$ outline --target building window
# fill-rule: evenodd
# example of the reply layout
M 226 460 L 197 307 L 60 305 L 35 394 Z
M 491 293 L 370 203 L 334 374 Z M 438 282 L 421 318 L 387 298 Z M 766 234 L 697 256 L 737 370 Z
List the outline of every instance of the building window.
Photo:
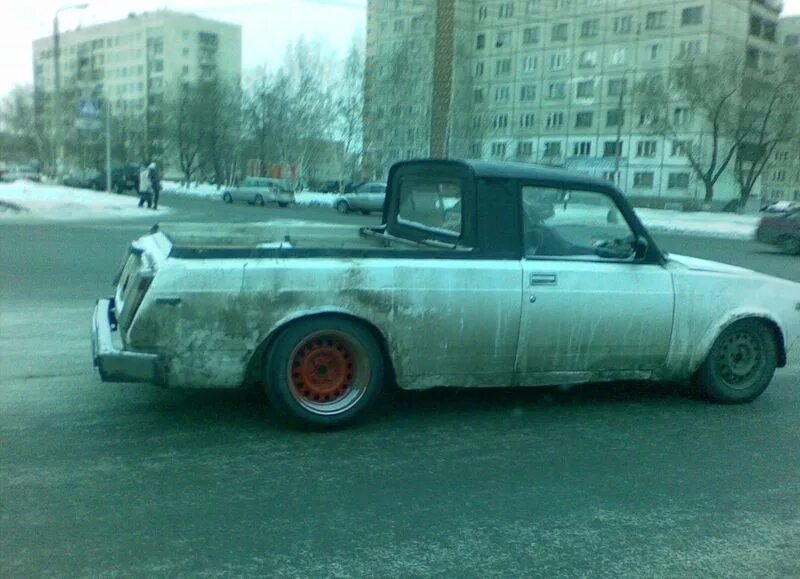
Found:
M 661 44 L 657 43 L 650 45 L 650 58 L 651 60 L 655 60 L 659 59 L 661 52 Z
M 405 24 L 403 20 L 395 20 L 393 24 L 393 29 L 395 33 L 399 33 L 404 31 L 404 28 Z
M 757 69 L 759 65 L 760 55 L 760 51 L 756 48 L 752 47 L 748 47 L 746 52 L 745 67 L 752 69 Z
M 568 25 L 565 23 L 557 23 L 552 26 L 551 39 L 553 41 L 566 41 L 568 38 Z
M 582 51 L 579 61 L 579 67 L 584 68 L 594 68 L 597 64 L 598 54 L 597 50 L 591 49 L 593 50 L 586 50 Z
M 654 182 L 654 172 L 634 172 L 634 188 L 643 188 L 652 189 Z
M 576 94 L 577 98 L 594 98 L 594 81 L 590 80 L 591 81 L 582 81 L 577 83 L 576 88 Z
M 546 120 L 546 125 L 548 129 L 558 128 L 562 127 L 564 123 L 564 112 L 552 112 L 547 115 Z
M 479 130 L 481 129 L 483 125 L 483 121 L 481 116 L 477 115 L 473 117 L 472 124 L 472 128 L 475 130 Z
M 520 92 L 520 101 L 532 101 L 536 99 L 536 85 L 522 85 Z
M 548 86 L 548 99 L 555 100 L 560 100 L 565 98 L 565 82 L 557 82 L 555 83 L 550 83 Z
M 496 47 L 499 48 L 511 45 L 512 37 L 512 33 L 509 31 L 501 31 L 497 33 Z
M 591 141 L 580 141 L 573 144 L 573 156 L 591 156 Z
M 496 73 L 495 71 L 496 76 L 509 74 L 511 70 L 511 61 L 510 57 L 505 59 L 501 59 L 496 62 Z
M 779 182 L 783 182 L 785 179 L 786 174 L 785 170 L 780 170 L 774 171 L 773 180 Z
M 520 115 L 520 128 L 529 128 L 534 127 L 535 123 L 535 117 L 534 113 L 524 113 Z
M 538 57 L 536 56 L 527 56 L 523 58 L 522 69 L 522 73 L 529 73 L 535 71 L 537 67 Z
M 485 20 L 488 16 L 488 7 L 484 5 L 483 5 L 479 7 L 478 12 L 478 20 L 481 21 Z
M 473 102 L 477 104 L 478 103 L 482 103 L 484 100 L 484 95 L 483 90 L 482 88 L 479 88 L 475 89 L 473 94 L 474 94 Z
M 485 34 L 478 34 L 476 38 L 476 49 L 480 50 L 485 48 L 485 42 L 486 38 Z
M 684 58 L 690 58 L 696 56 L 700 54 L 702 50 L 702 41 L 698 39 L 694 40 L 686 41 L 681 41 L 679 48 L 679 57 Z
M 603 157 L 612 157 L 621 156 L 622 152 L 622 141 L 604 141 L 604 146 Z
M 690 175 L 688 172 L 681 172 L 677 173 L 669 173 L 668 178 L 668 189 L 686 189 L 689 187 Z
M 684 107 L 676 107 L 673 111 L 673 124 L 676 126 L 682 126 L 686 125 L 690 123 L 692 117 L 690 108 Z
M 599 31 L 599 20 L 595 19 L 590 20 L 584 20 L 581 24 L 581 32 L 580 34 L 581 38 L 592 38 L 597 36 Z
M 627 50 L 624 48 L 617 48 L 611 51 L 610 62 L 611 65 L 623 65 L 627 64 L 628 59 Z
M 524 142 L 519 142 L 517 146 L 517 156 L 521 158 L 530 157 L 533 155 L 533 143 L 529 141 Z
M 505 158 L 507 149 L 507 144 L 502 142 L 493 142 L 491 146 L 491 156 L 498 158 Z
M 495 102 L 508 102 L 510 99 L 510 89 L 507 85 L 502 87 L 497 87 L 495 90 Z
M 641 141 L 637 143 L 636 157 L 655 157 L 657 149 L 657 142 L 653 140 L 646 141 Z
M 624 110 L 615 109 L 607 111 L 606 126 L 611 127 L 622 126 L 624 123 Z
M 508 114 L 500 114 L 494 116 L 492 120 L 492 128 L 496 130 L 506 128 L 508 125 Z
M 617 17 L 613 19 L 613 32 L 616 34 L 626 34 L 631 32 L 632 28 L 632 16 L 624 16 L 622 17 Z
M 544 142 L 544 149 L 543 156 L 547 158 L 557 158 L 561 157 L 561 142 L 556 141 Z
M 578 112 L 576 115 L 575 128 L 591 128 L 593 123 L 593 112 Z
M 556 53 L 550 55 L 550 66 L 551 70 L 555 71 L 564 69 L 566 62 L 566 55 L 563 53 Z
M 499 10 L 499 18 L 509 18 L 513 16 L 514 12 L 514 2 L 506 2 L 500 5 Z
M 646 16 L 645 28 L 648 30 L 653 30 L 662 29 L 666 27 L 666 21 L 667 11 L 653 11 L 647 13 Z
M 475 76 L 478 77 L 482 77 L 484 73 L 484 62 L 481 61 L 476 63 L 475 72 Z
M 800 32 L 795 34 L 787 34 L 784 39 L 784 46 L 789 47 L 800 46 Z
M 608 97 L 618 97 L 624 95 L 627 89 L 627 79 L 610 79 L 608 85 Z
M 703 6 L 696 6 L 696 7 L 683 8 L 681 15 L 681 26 L 685 26 L 701 24 L 703 20 Z
M 541 4 L 541 0 L 527 0 L 525 6 L 525 14 L 532 14 L 536 13 L 539 9 Z
M 482 155 L 482 146 L 480 142 L 476 142 L 471 144 L 470 150 L 472 158 L 480 158 Z
M 523 32 L 523 44 L 529 45 L 530 44 L 534 44 L 539 42 L 539 27 L 531 27 L 529 28 L 525 28 Z

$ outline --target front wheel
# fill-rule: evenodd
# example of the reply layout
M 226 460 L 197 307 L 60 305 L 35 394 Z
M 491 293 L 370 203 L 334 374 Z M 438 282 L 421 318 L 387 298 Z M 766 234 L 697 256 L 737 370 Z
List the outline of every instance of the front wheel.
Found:
M 225 203 L 231 204 L 233 203 L 233 199 L 231 194 L 227 191 L 223 194 L 222 198 Z
M 342 214 L 347 214 L 349 211 L 349 206 L 346 201 L 342 200 L 341 200 L 336 203 L 335 207 L 338 212 Z
M 278 202 L 278 206 L 281 208 L 286 208 L 288 205 L 288 203 L 286 202 Z
M 770 329 L 761 320 L 747 319 L 736 322 L 727 328 L 719 335 L 707 357 L 695 376 L 695 380 L 708 398 L 712 401 L 720 403 L 733 404 L 749 402 L 755 399 L 766 389 L 772 378 L 778 363 L 778 352 L 775 338 Z
M 267 396 L 272 406 L 281 417 L 297 425 L 308 427 L 334 427 L 351 423 L 361 418 L 380 396 L 384 386 L 384 362 L 379 344 L 371 332 L 360 323 L 344 318 L 326 316 L 302 320 L 291 325 L 281 332 L 268 353 L 264 371 Z
M 264 198 L 261 194 L 257 194 L 254 199 L 254 204 L 263 207 L 265 204 Z

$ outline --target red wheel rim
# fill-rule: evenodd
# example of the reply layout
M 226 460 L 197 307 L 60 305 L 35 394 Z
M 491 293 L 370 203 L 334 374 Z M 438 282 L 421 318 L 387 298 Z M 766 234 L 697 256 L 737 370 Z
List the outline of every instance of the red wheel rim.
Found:
M 290 356 L 288 366 L 288 378 L 293 396 L 300 405 L 313 412 L 320 414 L 333 414 L 342 412 L 352 407 L 363 395 L 369 380 L 369 362 L 363 346 L 347 334 L 331 331 L 312 334 L 301 341 Z

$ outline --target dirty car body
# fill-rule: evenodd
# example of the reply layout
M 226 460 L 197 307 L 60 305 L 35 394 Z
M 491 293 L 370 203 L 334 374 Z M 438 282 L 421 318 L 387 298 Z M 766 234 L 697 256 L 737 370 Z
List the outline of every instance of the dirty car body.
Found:
M 441 386 L 496 387 L 614 381 L 625 379 L 688 380 L 698 372 L 721 334 L 740 320 L 757 320 L 774 340 L 776 365 L 783 366 L 800 344 L 800 285 L 740 268 L 661 252 L 621 193 L 612 184 L 565 171 L 519 164 L 430 160 L 399 163 L 391 169 L 382 226 L 364 228 L 328 225 L 233 224 L 210 228 L 206 225 L 168 224 L 132 243 L 118 278 L 115 296 L 99 301 L 94 316 L 94 356 L 103 380 L 149 382 L 171 387 L 236 388 L 264 379 L 264 364 L 288 330 L 309 320 L 342 320 L 365 329 L 379 349 L 386 371 L 402 389 L 423 389 Z M 333 352 L 315 367 L 319 373 L 330 372 L 337 353 Z M 759 348 L 734 341 L 726 351 L 734 361 L 736 349 Z M 307 363 L 299 350 L 294 366 Z
M 236 186 L 226 188 L 223 192 L 222 198 L 226 203 L 241 202 L 246 202 L 252 205 L 262 206 L 268 203 L 274 203 L 284 207 L 295 202 L 295 196 L 290 184 L 286 180 L 264 177 L 247 177 L 239 182 Z

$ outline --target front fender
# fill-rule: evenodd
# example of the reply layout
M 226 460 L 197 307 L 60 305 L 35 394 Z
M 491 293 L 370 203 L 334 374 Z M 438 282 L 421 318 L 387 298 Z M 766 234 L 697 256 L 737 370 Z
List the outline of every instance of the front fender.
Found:
M 760 319 L 769 324 L 776 333 L 778 344 L 779 367 L 786 366 L 786 337 L 778 321 L 771 312 L 764 309 L 754 309 L 750 308 L 731 311 L 724 317 L 711 326 L 701 338 L 693 350 L 689 363 L 690 374 L 694 374 L 706 359 L 714 343 L 721 333 L 737 321 L 745 319 Z

